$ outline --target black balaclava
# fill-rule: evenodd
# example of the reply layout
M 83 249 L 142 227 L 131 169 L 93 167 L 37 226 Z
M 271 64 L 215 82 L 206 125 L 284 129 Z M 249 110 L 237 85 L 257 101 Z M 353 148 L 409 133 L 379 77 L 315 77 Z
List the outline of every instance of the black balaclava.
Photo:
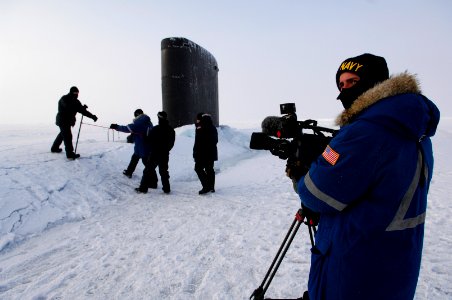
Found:
M 136 109 L 134 113 L 134 116 L 135 118 L 143 114 L 144 113 L 142 109 Z
M 73 93 L 79 93 L 79 89 L 75 86 L 72 86 L 70 89 L 70 93 L 72 94 Z
M 383 81 L 389 78 L 389 73 L 385 59 L 382 57 L 366 53 L 359 56 L 347 59 L 343 62 L 341 64 L 336 74 L 336 85 L 340 91 L 339 80 L 341 73 L 349 72 L 355 74 L 361 78 L 355 85 L 350 88 L 343 89 L 337 97 L 342 103 L 345 109 L 349 108 L 359 96 L 369 89 L 373 87 L 378 83 Z
M 72 99 L 77 99 L 78 97 L 79 90 L 78 89 L 76 86 L 72 86 L 70 89 L 70 92 L 69 93 Z

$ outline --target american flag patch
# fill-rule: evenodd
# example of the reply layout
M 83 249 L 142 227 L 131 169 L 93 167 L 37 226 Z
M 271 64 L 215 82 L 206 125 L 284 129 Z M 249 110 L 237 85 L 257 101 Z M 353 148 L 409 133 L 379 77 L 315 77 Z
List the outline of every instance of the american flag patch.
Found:
M 340 154 L 335 151 L 328 145 L 325 149 L 322 155 L 325 159 L 328 162 L 332 165 L 334 166 L 339 158 Z

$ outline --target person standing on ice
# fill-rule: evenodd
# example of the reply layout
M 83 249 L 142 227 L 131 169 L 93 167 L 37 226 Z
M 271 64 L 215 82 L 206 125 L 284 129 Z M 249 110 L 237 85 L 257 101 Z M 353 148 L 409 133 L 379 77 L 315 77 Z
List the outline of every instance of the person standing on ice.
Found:
M 413 299 L 420 270 L 428 192 L 433 170 L 433 158 L 431 138 L 435 133 L 441 114 L 433 102 L 422 95 L 417 78 L 407 72 L 390 77 L 385 58 L 366 53 L 359 56 L 346 59 L 339 67 L 336 74 L 336 83 L 340 93 L 338 97 L 345 109 L 336 120 L 341 129 L 303 177 L 297 176 L 297 170 L 290 167 L 286 170 L 289 177 L 297 181 L 298 192 L 303 206 L 321 215 L 312 253 L 308 287 L 309 299 L 314 300 L 322 299 L 347 300 Z
M 169 124 L 167 117 L 167 114 L 164 110 L 157 113 L 158 119 L 158 123 L 148 134 L 147 139 L 150 145 L 150 151 L 148 156 L 146 159 L 145 168 L 143 172 L 143 176 L 139 187 L 135 189 L 137 193 L 147 193 L 149 187 L 152 188 L 157 188 L 157 177 L 155 169 L 158 165 L 160 178 L 162 183 L 162 191 L 167 194 L 170 193 L 169 170 L 169 154 L 175 143 L 175 131 Z
M 193 150 L 193 156 L 195 163 L 194 169 L 197 174 L 203 188 L 198 192 L 201 195 L 211 192 L 215 192 L 215 179 L 214 162 L 218 160 L 218 150 L 217 152 L 218 135 L 217 130 L 213 124 L 210 114 L 198 113 L 197 116 L 196 125 L 195 140 Z
M 126 125 L 111 124 L 110 129 L 116 130 L 121 132 L 130 133 L 133 135 L 134 147 L 134 153 L 133 153 L 128 166 L 123 172 L 124 175 L 130 178 L 135 170 L 138 163 L 141 158 L 143 165 L 145 165 L 145 160 L 149 154 L 150 149 L 150 145 L 144 141 L 148 131 L 152 129 L 153 125 L 149 116 L 145 114 L 142 109 L 135 109 L 133 123 Z
M 76 114 L 79 113 L 92 119 L 95 123 L 98 118 L 87 110 L 87 106 L 82 104 L 78 99 L 79 91 L 77 87 L 73 86 L 70 89 L 69 93 L 61 97 L 58 103 L 58 112 L 56 116 L 56 125 L 60 127 L 60 131 L 51 147 L 51 153 L 59 153 L 63 150 L 59 148 L 62 142 L 64 142 L 66 155 L 68 159 L 73 160 L 80 157 L 80 155 L 75 153 L 73 148 L 71 127 L 75 126 L 76 120 Z

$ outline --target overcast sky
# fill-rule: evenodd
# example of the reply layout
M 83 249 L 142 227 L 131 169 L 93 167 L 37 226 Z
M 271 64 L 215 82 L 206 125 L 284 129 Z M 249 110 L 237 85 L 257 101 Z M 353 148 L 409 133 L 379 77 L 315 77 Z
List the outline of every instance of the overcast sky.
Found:
M 131 121 L 135 108 L 141 108 L 156 122 L 156 114 L 162 107 L 161 84 L 161 40 L 170 37 L 186 37 L 211 52 L 218 62 L 220 124 L 261 121 L 266 115 L 279 115 L 279 103 L 296 102 L 299 119 L 316 118 L 334 118 L 343 107 L 336 99 L 335 71 L 344 59 L 367 52 L 386 57 L 391 74 L 407 71 L 418 74 L 424 94 L 438 105 L 443 117 L 452 117 L 452 38 L 452 0 L 421 0 L 318 1 L 285 0 L 169 1 L 81 0 L 77 1 L 49 0 L 0 0 L 0 124 L 28 123 L 54 123 L 58 100 L 73 84 L 80 88 L 79 98 L 99 119 L 97 124 L 107 126 L 111 123 L 127 124 Z

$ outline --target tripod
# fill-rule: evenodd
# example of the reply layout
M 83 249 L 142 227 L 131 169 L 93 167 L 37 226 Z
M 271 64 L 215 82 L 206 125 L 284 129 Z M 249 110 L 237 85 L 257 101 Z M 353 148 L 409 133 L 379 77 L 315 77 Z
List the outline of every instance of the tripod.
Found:
M 319 219 L 318 215 L 312 212 L 308 208 L 303 207 L 298 210 L 292 223 L 271 265 L 268 270 L 266 275 L 260 286 L 256 289 L 250 297 L 250 299 L 259 300 L 278 300 L 271 298 L 264 298 L 266 292 L 281 263 L 293 240 L 298 230 L 302 223 L 305 223 L 307 225 L 310 237 L 311 245 L 314 246 L 314 236 Z M 303 297 L 292 300 L 309 300 L 307 292 L 305 292 Z

